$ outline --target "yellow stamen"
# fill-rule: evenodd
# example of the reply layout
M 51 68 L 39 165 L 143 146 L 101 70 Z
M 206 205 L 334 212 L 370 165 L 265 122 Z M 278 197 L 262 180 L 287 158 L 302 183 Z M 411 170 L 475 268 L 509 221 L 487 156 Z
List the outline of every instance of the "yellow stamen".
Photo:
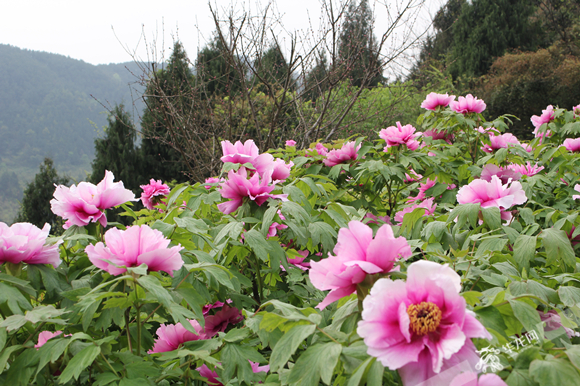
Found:
M 407 313 L 410 319 L 410 331 L 420 336 L 435 332 L 441 321 L 442 317 L 442 313 L 438 306 L 430 302 L 422 302 L 419 304 L 413 304 L 408 306 Z

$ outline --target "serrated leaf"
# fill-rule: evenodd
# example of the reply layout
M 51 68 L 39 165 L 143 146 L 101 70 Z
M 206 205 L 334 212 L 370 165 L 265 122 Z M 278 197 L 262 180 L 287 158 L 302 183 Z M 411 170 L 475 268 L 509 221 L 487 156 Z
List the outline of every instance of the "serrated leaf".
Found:
M 515 317 L 519 320 L 527 331 L 533 331 L 537 330 L 538 326 L 542 324 L 539 314 L 535 308 L 524 302 L 520 301 L 513 299 L 515 300 L 508 300 L 511 306 Z
M 549 228 L 543 230 L 539 236 L 542 240 L 546 250 L 547 260 L 547 264 L 556 261 L 562 261 L 569 267 L 575 267 L 576 263 L 576 259 L 574 251 L 565 231 Z
M 78 379 L 80 375 L 86 368 L 92 364 L 101 351 L 100 347 L 95 345 L 91 344 L 72 357 L 72 358 L 58 379 L 59 383 L 63 384 L 68 382 L 73 378 Z
M 520 271 L 525 268 L 528 272 L 530 267 L 530 261 L 534 260 L 536 249 L 536 236 L 519 235 L 516 240 L 513 248 L 514 250 L 514 259 L 517 263 Z
M 305 386 L 313 386 L 318 385 L 319 380 L 328 385 L 330 385 L 333 373 L 338 361 L 342 349 L 342 345 L 332 342 L 327 343 L 311 345 L 298 359 L 292 368 L 288 379 L 289 383 L 298 383 Z
M 316 325 L 297 325 L 286 332 L 276 344 L 272 352 L 270 360 L 270 367 L 271 371 L 276 372 L 285 365 L 301 343 L 308 337 L 313 334 L 316 329 Z
M 580 374 L 569 362 L 559 358 L 552 358 L 545 360 L 535 359 L 530 365 L 529 372 L 536 382 L 537 382 L 541 385 L 575 386 L 577 385 Z

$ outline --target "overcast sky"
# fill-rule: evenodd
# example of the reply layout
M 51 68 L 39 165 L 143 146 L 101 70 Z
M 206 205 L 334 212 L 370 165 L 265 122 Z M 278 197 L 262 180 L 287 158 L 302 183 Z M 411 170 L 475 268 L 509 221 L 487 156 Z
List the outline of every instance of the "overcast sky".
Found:
M 0 0 L 0 43 L 30 49 L 60 54 L 94 64 L 119 63 L 133 60 L 127 51 L 135 52 L 140 60 L 147 60 L 147 43 L 157 42 L 158 53 L 164 46 L 167 56 L 176 35 L 182 41 L 190 57 L 194 58 L 199 46 L 203 47 L 215 30 L 207 0 L 167 0 L 163 1 L 141 0 L 101 0 L 97 1 L 77 0 Z M 282 21 L 288 31 L 308 29 L 311 23 L 316 29 L 321 11 L 320 0 L 276 0 L 273 5 L 283 17 Z M 388 24 L 387 8 L 394 14 L 398 5 L 405 0 L 387 0 L 389 8 L 385 7 L 384 2 L 369 0 L 375 8 L 375 33 L 380 36 Z M 429 26 L 430 18 L 445 0 L 426 0 L 427 4 L 413 29 L 419 32 Z M 249 6 L 255 9 L 258 1 L 211 0 L 214 7 L 224 11 L 233 3 L 238 7 Z M 260 3 L 267 4 L 267 0 Z

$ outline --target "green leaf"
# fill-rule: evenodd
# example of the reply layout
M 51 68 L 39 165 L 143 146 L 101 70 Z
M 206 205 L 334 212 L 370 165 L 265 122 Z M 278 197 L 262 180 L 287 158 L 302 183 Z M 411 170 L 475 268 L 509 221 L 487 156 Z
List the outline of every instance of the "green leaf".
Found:
M 574 345 L 576 346 L 572 346 L 566 350 L 566 354 L 568 357 L 573 366 L 578 370 L 580 370 L 580 346 Z
M 508 338 L 504 331 L 508 328 L 507 327 L 503 319 L 502 315 L 496 307 L 493 306 L 483 307 L 475 310 L 479 320 L 487 329 L 492 329 L 507 339 Z
M 323 222 L 313 222 L 308 225 L 308 230 L 310 231 L 312 239 L 312 245 L 318 245 L 321 241 L 325 250 L 329 250 L 333 249 L 337 235 L 337 233 L 331 225 L 327 223 Z
M 332 379 L 332 375 L 337 364 L 342 349 L 342 345 L 332 342 L 327 343 L 311 345 L 298 359 L 292 368 L 288 379 L 289 383 L 298 383 L 305 386 L 315 386 L 319 384 L 319 380 L 322 379 L 322 382 L 329 385 Z
M 4 349 L 0 354 L 0 372 L 1 374 L 4 370 L 6 366 L 8 360 L 13 352 L 22 348 L 22 346 L 20 345 L 13 345 L 15 346 L 10 346 Z
M 296 350 L 304 340 L 314 333 L 317 326 L 309 324 L 311 325 L 298 325 L 292 328 L 284 334 L 280 340 L 276 344 L 272 352 L 270 360 L 270 367 L 271 371 L 276 372 L 285 365 Z
M 110 384 L 111 383 L 120 379 L 118 376 L 113 373 L 109 372 L 104 372 L 106 373 L 102 373 L 98 374 L 95 378 L 96 380 L 93 384 L 93 386 L 105 386 Z
M 50 340 L 43 345 L 39 350 L 39 362 L 37 370 L 37 374 L 43 369 L 45 365 L 49 362 L 53 363 L 57 361 L 71 342 L 71 339 L 62 339 L 62 337 L 57 337 Z
M 452 223 L 457 217 L 457 227 L 462 227 L 468 220 L 472 227 L 476 227 L 478 220 L 478 216 L 480 209 L 480 204 L 461 204 L 456 206 L 450 214 L 447 220 L 447 224 Z
M 549 228 L 543 230 L 539 236 L 542 240 L 546 250 L 547 260 L 547 264 L 556 261 L 562 261 L 569 267 L 575 267 L 576 263 L 575 253 L 565 231 Z
M 13 287 L 0 282 L 0 304 L 7 303 L 8 307 L 12 313 L 17 314 L 22 314 L 24 310 L 31 310 L 32 308 L 28 300 L 24 297 L 20 291 Z
M 538 329 L 538 325 L 542 326 L 541 325 L 541 319 L 536 309 L 530 305 L 521 301 L 515 300 L 508 300 L 511 306 L 515 317 L 519 320 L 527 331 L 534 331 Z
M 580 288 L 575 287 L 571 286 L 560 286 L 558 289 L 558 293 L 564 305 L 568 307 L 580 306 Z
M 264 262 L 268 260 L 268 251 L 271 249 L 265 238 L 262 234 L 254 229 L 252 229 L 244 234 L 246 243 L 250 246 L 258 258 Z
M 359 365 L 350 378 L 347 384 L 347 386 L 358 386 L 361 382 L 364 375 L 367 372 L 367 368 L 375 361 L 375 358 L 371 357 L 370 357 L 369 358 Z
M 530 267 L 530 261 L 534 260 L 536 249 L 536 236 L 519 235 L 517 238 L 513 247 L 514 253 L 514 259 L 517 263 L 520 271 L 525 268 L 528 272 Z
M 72 357 L 72 358 L 58 379 L 59 383 L 63 384 L 68 382 L 73 378 L 78 379 L 82 371 L 92 364 L 95 359 L 101 352 L 101 347 L 91 344 Z
M 202 271 L 209 275 L 213 276 L 219 283 L 235 291 L 235 289 L 231 281 L 232 276 L 230 272 L 224 267 L 218 264 L 207 263 L 202 261 L 201 263 L 187 264 L 183 266 L 189 271 Z
M 559 358 L 551 358 L 546 360 L 541 360 L 537 359 L 532 362 L 529 369 L 529 372 L 533 379 L 541 385 L 575 386 L 577 386 L 580 375 L 576 369 L 568 362 Z
M 271 206 L 266 211 L 263 216 L 262 221 L 261 233 L 265 238 L 267 236 L 269 229 L 277 212 L 278 208 L 277 206 Z
M 501 221 L 501 213 L 498 207 L 489 207 L 487 208 L 481 208 L 484 223 L 488 226 L 490 230 L 492 230 L 500 228 L 502 224 Z
M 228 332 L 224 337 L 224 341 L 232 343 L 235 343 L 243 340 L 249 336 L 251 331 L 247 328 L 243 328 L 241 329 L 233 329 Z
M 474 258 L 478 258 L 482 256 L 487 252 L 500 251 L 504 248 L 509 239 L 505 238 L 490 238 L 482 241 L 478 247 Z
M 261 354 L 257 352 L 255 348 L 247 346 L 241 346 L 237 344 L 226 343 L 221 352 L 221 358 L 224 368 L 222 375 L 224 381 L 228 381 L 237 375 L 237 376 L 240 381 L 244 380 L 248 382 L 253 379 L 254 375 L 249 362 L 250 361 L 261 363 L 266 361 Z
M 448 184 L 437 182 L 434 186 L 425 191 L 425 195 L 428 197 L 437 197 L 447 190 L 448 186 Z

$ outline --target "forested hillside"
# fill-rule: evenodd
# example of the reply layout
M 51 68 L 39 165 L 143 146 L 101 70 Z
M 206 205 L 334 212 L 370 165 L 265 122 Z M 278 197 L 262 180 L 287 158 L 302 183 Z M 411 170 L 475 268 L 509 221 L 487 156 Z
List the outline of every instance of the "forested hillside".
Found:
M 106 106 L 124 102 L 126 106 L 131 106 L 134 98 L 138 104 L 135 112 L 142 111 L 140 86 L 134 83 L 136 79 L 131 72 L 139 74 L 138 65 L 132 62 L 97 66 L 60 55 L 27 50 L 7 45 L 0 45 L 0 64 L 3 73 L 0 79 L 0 135 L 2 142 L 0 149 L 0 221 L 10 222 L 18 209 L 23 187 L 32 179 L 46 156 L 52 158 L 58 171 L 75 179 L 85 178 L 94 154 L 94 139 L 107 122 Z

